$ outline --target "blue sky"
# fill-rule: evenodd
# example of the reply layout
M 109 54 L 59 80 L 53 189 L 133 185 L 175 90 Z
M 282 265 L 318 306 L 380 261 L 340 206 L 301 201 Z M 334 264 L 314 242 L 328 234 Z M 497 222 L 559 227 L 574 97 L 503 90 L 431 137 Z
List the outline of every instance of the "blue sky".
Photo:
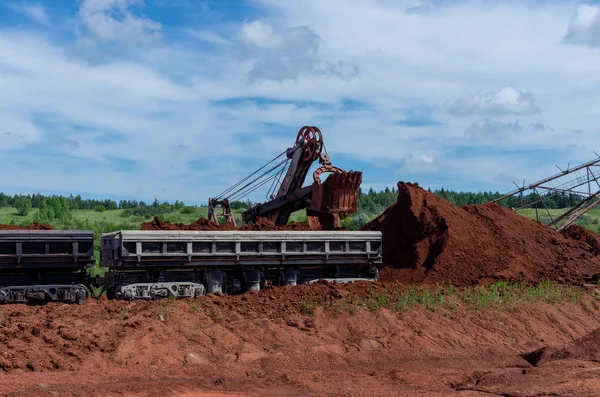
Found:
M 600 148 L 597 111 L 600 107 L 600 6 L 580 1 L 441 1 L 329 0 L 280 1 L 104 0 L 50 1 L 3 0 L 0 7 L 0 190 L 9 193 L 71 193 L 91 196 L 203 203 L 292 145 L 299 127 L 316 124 L 323 132 L 325 144 L 335 166 L 363 171 L 363 188 L 382 189 L 399 181 L 419 182 L 420 186 L 461 190 L 510 190 L 524 179 L 531 182 L 556 172 L 555 166 L 589 161 Z M 263 201 L 267 188 L 255 192 L 250 199 Z

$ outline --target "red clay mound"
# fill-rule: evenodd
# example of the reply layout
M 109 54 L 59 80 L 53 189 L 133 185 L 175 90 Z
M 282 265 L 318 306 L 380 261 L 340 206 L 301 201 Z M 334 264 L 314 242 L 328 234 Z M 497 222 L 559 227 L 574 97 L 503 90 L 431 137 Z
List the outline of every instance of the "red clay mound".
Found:
M 231 222 L 226 222 L 220 225 L 205 218 L 200 218 L 196 221 L 188 225 L 180 223 L 172 223 L 168 221 L 163 221 L 158 217 L 154 217 L 153 221 L 143 223 L 140 230 L 208 230 L 212 231 L 223 230 L 237 230 Z M 300 231 L 307 230 L 311 230 L 308 223 L 304 223 L 292 222 L 283 227 L 278 227 L 270 220 L 266 218 L 259 218 L 256 222 L 243 225 L 238 229 L 244 231 L 267 231 L 290 230 L 295 230 Z
M 199 230 L 197 231 L 206 230 L 234 230 L 235 228 L 232 224 L 228 222 L 220 225 L 205 218 L 200 218 L 192 223 L 191 224 L 173 223 L 161 220 L 158 216 L 155 216 L 153 220 L 154 221 L 142 223 L 140 230 Z
M 0 230 L 55 230 L 51 225 L 35 223 L 32 224 L 24 227 L 23 227 L 16 225 L 14 225 L 0 224 Z
M 579 283 L 600 273 L 600 258 L 596 257 L 597 250 L 589 242 L 571 238 L 496 204 L 459 207 L 413 184 L 398 182 L 398 200 L 379 217 L 364 226 L 361 230 L 377 230 L 383 233 L 383 262 L 388 268 L 381 272 L 382 280 L 425 283 L 451 282 L 456 285 L 487 284 L 502 280 L 526 282 L 537 282 L 544 280 Z
M 256 222 L 243 225 L 239 230 L 250 231 L 278 231 L 285 230 L 306 231 L 311 230 L 309 225 L 306 223 L 292 222 L 283 227 L 276 226 L 274 222 L 267 218 L 259 218 Z

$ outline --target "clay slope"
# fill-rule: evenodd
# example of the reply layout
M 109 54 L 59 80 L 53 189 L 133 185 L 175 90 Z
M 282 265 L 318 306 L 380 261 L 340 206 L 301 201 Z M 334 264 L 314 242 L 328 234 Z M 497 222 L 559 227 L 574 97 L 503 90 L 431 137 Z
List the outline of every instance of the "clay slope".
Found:
M 427 283 L 450 282 L 456 285 L 487 284 L 501 280 L 527 282 L 537 282 L 544 280 L 580 283 L 600 273 L 599 243 L 589 235 L 574 229 L 563 234 L 524 217 L 513 211 L 496 204 L 476 205 L 459 207 L 413 184 L 398 182 L 398 200 L 379 217 L 363 227 L 363 230 L 380 230 L 383 235 L 383 262 L 389 268 L 382 271 L 382 279 Z

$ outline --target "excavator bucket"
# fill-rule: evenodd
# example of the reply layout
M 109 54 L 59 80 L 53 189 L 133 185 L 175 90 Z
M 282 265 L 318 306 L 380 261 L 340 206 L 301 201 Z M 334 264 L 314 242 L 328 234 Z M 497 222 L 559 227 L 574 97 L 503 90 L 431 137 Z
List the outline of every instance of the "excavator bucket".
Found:
M 315 183 L 310 205 L 307 209 L 307 213 L 309 224 L 312 229 L 318 229 L 329 230 L 341 228 L 340 220 L 345 218 L 350 214 L 358 212 L 358 203 L 359 191 L 362 181 L 362 172 L 356 171 L 343 172 L 343 171 L 338 173 L 333 173 L 322 183 Z

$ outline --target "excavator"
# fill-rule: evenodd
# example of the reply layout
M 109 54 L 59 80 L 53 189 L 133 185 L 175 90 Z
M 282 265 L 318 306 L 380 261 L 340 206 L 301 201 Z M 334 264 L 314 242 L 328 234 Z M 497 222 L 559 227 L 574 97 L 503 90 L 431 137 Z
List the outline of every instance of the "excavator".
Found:
M 215 208 L 221 207 L 223 211 L 220 215 L 237 226 L 230 205 L 230 201 L 242 199 L 254 191 L 270 182 L 271 186 L 267 195 L 270 201 L 254 205 L 243 213 L 242 220 L 247 223 L 254 222 L 259 218 L 267 218 L 277 226 L 286 226 L 292 213 L 299 210 L 306 209 L 309 226 L 313 230 L 337 230 L 341 228 L 340 220 L 358 211 L 358 201 L 359 191 L 362 180 L 362 173 L 357 171 L 346 172 L 332 164 L 326 150 L 320 129 L 314 126 L 304 126 L 298 131 L 294 145 L 280 154 L 263 166 L 214 198 L 209 198 L 209 219 L 218 222 Z M 313 173 L 313 184 L 302 187 L 313 163 L 318 160 L 320 165 Z M 325 174 L 330 174 L 324 182 L 321 177 Z

